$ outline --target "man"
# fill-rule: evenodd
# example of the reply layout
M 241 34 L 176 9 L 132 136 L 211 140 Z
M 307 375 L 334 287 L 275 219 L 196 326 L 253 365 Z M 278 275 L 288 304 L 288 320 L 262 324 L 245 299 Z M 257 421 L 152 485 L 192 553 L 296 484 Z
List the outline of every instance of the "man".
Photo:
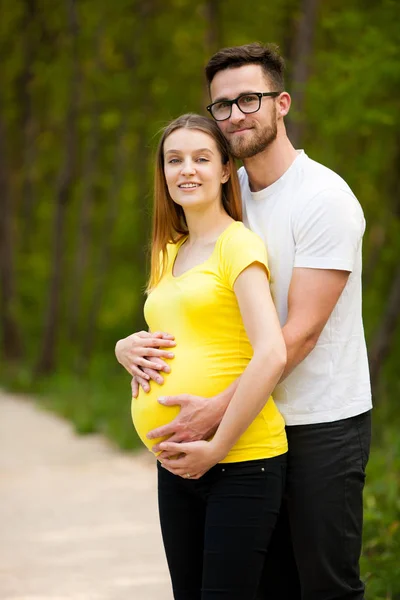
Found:
M 287 348 L 287 367 L 273 397 L 286 420 L 289 449 L 286 497 L 269 555 L 260 597 L 275 600 L 359 600 L 364 599 L 364 588 L 359 572 L 362 530 L 362 496 L 370 444 L 370 420 L 371 398 L 367 357 L 361 314 L 361 245 L 365 224 L 361 207 L 349 187 L 339 176 L 293 148 L 286 134 L 284 119 L 290 109 L 290 96 L 284 91 L 283 62 L 275 47 L 251 44 L 222 50 L 212 57 L 205 69 L 212 99 L 208 110 L 217 121 L 235 156 L 244 161 L 239 173 L 242 191 L 245 224 L 262 237 L 267 247 L 272 278 L 272 289 Z M 209 399 L 187 396 L 160 399 L 164 404 L 181 404 L 181 414 L 170 424 L 150 433 L 150 437 L 171 436 L 163 445 L 163 464 L 173 471 L 177 461 L 170 457 L 177 452 L 172 443 L 205 438 L 215 430 L 232 395 L 232 388 L 217 397 Z M 147 388 L 150 380 L 160 378 L 160 371 L 169 369 L 162 361 L 174 345 L 173 332 L 152 334 L 141 332 L 117 343 L 118 360 Z M 137 394 L 136 379 L 132 391 Z

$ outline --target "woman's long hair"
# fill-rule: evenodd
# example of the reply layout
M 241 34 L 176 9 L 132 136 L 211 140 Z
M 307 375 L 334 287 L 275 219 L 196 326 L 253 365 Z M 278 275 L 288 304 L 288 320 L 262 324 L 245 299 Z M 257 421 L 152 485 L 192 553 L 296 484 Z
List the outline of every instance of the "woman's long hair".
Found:
M 227 182 L 222 185 L 222 203 L 227 214 L 237 221 L 242 221 L 242 210 L 240 188 L 234 160 L 229 151 L 228 145 L 223 135 L 214 121 L 209 118 L 195 114 L 190 113 L 181 116 L 170 123 L 164 130 L 157 149 L 154 189 L 154 199 L 153 224 L 151 246 L 151 268 L 147 291 L 148 292 L 156 286 L 164 274 L 167 266 L 167 244 L 176 242 L 188 233 L 188 229 L 183 208 L 172 200 L 168 190 L 164 172 L 164 142 L 172 132 L 183 128 L 196 130 L 206 133 L 215 141 L 224 165 L 229 164 L 230 170 L 230 176 Z

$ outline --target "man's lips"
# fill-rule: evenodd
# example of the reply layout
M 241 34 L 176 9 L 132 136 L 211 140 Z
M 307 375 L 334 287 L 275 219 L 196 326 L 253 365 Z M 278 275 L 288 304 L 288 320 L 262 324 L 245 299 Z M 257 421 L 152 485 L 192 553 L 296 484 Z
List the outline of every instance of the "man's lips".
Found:
M 229 134 L 242 133 L 246 131 L 248 131 L 253 128 L 248 127 L 244 127 L 246 128 L 242 128 L 233 130 L 228 130 L 228 132 Z

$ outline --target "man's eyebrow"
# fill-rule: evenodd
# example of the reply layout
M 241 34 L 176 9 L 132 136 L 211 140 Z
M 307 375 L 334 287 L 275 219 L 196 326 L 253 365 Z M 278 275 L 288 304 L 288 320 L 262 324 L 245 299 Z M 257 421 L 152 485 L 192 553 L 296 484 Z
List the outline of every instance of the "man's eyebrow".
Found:
M 228 98 L 225 96 L 217 98 L 212 102 L 213 104 L 217 102 L 230 101 L 232 100 L 232 98 Z M 247 91 L 243 91 L 235 97 L 235 99 L 243 95 L 252 94 L 256 93 L 253 91 L 255 90 L 249 90 Z

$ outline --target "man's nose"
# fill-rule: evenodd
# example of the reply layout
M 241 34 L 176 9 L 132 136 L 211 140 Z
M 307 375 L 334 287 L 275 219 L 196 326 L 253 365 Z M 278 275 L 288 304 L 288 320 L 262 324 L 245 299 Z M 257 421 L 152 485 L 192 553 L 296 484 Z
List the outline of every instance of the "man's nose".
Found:
M 236 104 L 232 104 L 231 110 L 232 108 L 232 110 L 230 118 L 230 121 L 235 124 L 239 123 L 245 119 L 245 115 L 244 114 L 239 108 Z

